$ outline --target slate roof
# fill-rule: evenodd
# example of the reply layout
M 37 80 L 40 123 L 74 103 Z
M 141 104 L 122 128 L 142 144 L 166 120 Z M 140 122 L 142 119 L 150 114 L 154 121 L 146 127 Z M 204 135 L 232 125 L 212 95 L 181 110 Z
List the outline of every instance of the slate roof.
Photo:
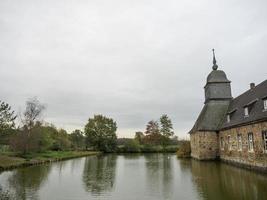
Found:
M 198 118 L 193 127 L 190 131 L 189 133 L 192 133 L 196 131 L 219 131 L 220 129 L 226 114 L 229 106 L 230 100 L 228 101 L 211 101 L 205 104 Z
M 256 121 L 266 121 L 267 119 L 267 112 L 264 108 L 264 104 L 262 100 L 267 99 L 267 80 L 266 80 L 256 86 L 252 89 L 250 89 L 232 100 L 228 109 L 227 113 L 230 114 L 230 122 L 227 122 L 226 115 L 225 115 L 223 123 L 221 128 L 224 129 L 230 128 L 236 126 L 252 123 Z M 245 107 L 248 106 L 249 110 L 249 116 L 247 117 L 244 116 L 244 107 Z
M 230 82 L 227 78 L 225 72 L 221 70 L 214 70 L 208 75 L 207 80 L 207 84 L 210 83 L 223 83 L 221 82 L 226 83 L 224 82 L 228 83 L 226 82 L 230 83 Z

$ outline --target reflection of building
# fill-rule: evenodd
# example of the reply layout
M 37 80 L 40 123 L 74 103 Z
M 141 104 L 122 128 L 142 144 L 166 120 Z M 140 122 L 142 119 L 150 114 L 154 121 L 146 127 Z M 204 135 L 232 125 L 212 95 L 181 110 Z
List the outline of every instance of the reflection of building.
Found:
M 244 171 L 244 169 L 237 168 L 230 166 L 221 164 L 217 162 L 199 162 L 195 160 L 188 160 L 192 166 L 184 166 L 191 169 L 192 175 L 192 179 L 196 188 L 198 192 L 203 198 L 199 199 L 214 200 L 226 200 L 235 199 L 233 200 L 242 199 L 266 199 L 267 192 L 266 189 L 266 178 L 261 175 L 262 174 L 257 174 L 251 171 Z
M 264 81 L 256 86 L 252 83 L 249 90 L 235 98 L 232 98 L 230 81 L 228 80 L 224 71 L 217 70 L 218 66 L 217 67 L 215 56 L 213 56 L 213 71 L 208 75 L 205 90 L 205 104 L 195 124 L 190 132 L 191 147 L 192 153 L 191 152 L 192 157 L 202 160 L 214 159 L 219 158 L 223 160 L 246 165 L 247 166 L 267 170 L 267 80 Z

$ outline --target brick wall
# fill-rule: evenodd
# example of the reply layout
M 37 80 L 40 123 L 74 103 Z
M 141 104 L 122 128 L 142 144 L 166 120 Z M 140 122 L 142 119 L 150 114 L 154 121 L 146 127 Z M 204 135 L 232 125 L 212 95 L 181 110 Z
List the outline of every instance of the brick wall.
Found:
M 218 135 L 216 132 L 204 131 L 198 131 L 190 134 L 191 154 L 192 157 L 201 160 L 210 160 L 215 159 L 218 157 L 219 147 L 218 139 Z
M 262 131 L 267 130 L 267 122 L 263 122 L 255 124 L 243 126 L 222 131 L 219 134 L 219 142 L 220 146 L 219 149 L 221 161 L 222 160 L 235 163 L 244 165 L 250 168 L 257 168 L 267 170 L 267 154 L 264 149 L 264 145 L 262 135 Z M 249 146 L 248 133 L 253 133 L 253 150 L 249 150 Z M 238 135 L 242 136 L 240 137 L 241 144 L 238 140 Z M 229 136 L 230 138 L 230 143 L 229 140 Z

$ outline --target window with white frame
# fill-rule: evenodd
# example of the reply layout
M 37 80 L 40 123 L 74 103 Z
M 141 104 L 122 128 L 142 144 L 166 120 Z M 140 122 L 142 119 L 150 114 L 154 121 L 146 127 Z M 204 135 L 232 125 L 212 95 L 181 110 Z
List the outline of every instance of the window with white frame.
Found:
M 227 114 L 227 122 L 229 123 L 231 119 L 230 114 Z
M 262 132 L 263 142 L 264 150 L 266 154 L 267 152 L 267 130 Z
M 227 138 L 228 142 L 228 150 L 231 150 L 232 148 L 231 140 L 231 136 L 229 134 Z
M 223 137 L 221 137 L 220 142 L 220 146 L 223 151 L 224 149 L 224 142 Z
M 243 135 L 239 134 L 237 136 L 237 145 L 238 151 L 242 151 L 242 136 Z
M 254 148 L 253 143 L 254 142 L 253 139 L 253 133 L 248 133 L 248 151 L 253 151 Z
M 249 116 L 249 111 L 248 107 L 245 107 L 244 110 L 244 114 L 245 116 Z
M 264 110 L 267 110 L 267 99 L 265 99 L 263 100 L 264 106 Z

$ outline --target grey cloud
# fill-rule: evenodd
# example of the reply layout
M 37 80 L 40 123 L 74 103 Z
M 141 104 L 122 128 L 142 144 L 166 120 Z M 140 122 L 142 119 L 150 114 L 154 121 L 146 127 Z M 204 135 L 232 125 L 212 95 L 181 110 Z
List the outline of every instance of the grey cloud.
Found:
M 176 132 L 179 136 L 184 137 L 193 124 L 203 104 L 204 96 L 203 88 L 206 77 L 211 70 L 211 49 L 215 47 L 219 67 L 225 71 L 232 82 L 232 89 L 234 97 L 247 89 L 249 82 L 259 83 L 266 79 L 267 17 L 267 4 L 265 0 L 212 1 L 208 0 L 201 1 L 119 0 L 88 0 L 77 1 L 73 0 L 47 1 L 30 0 L 22 1 L 14 1 L 2 0 L 0 6 L 0 99 L 9 102 L 16 110 L 23 109 L 25 100 L 30 97 L 36 96 L 48 106 L 45 115 L 46 120 L 69 130 L 76 128 L 82 128 L 88 119 L 95 113 L 100 113 L 113 117 L 119 124 L 119 136 L 133 136 L 134 130 L 144 130 L 146 122 L 151 119 L 157 119 L 161 114 L 166 113 L 171 116 Z

